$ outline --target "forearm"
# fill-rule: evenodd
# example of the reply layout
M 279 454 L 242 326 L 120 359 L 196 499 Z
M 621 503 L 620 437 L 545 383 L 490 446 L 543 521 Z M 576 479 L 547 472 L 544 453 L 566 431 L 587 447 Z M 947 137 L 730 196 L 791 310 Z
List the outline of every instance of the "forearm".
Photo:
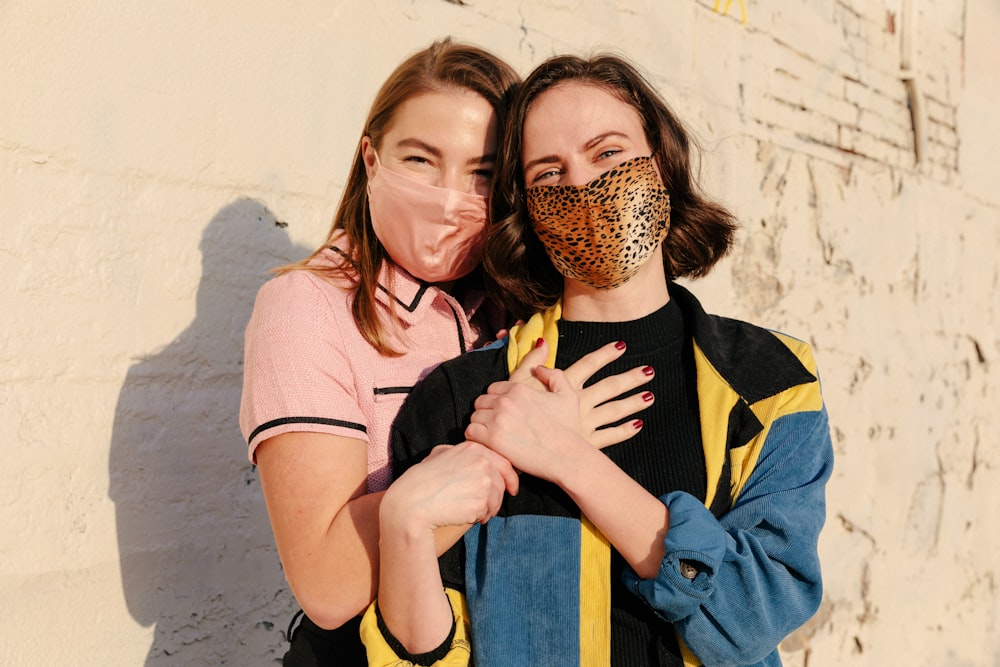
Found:
M 382 528 L 378 607 L 386 626 L 395 638 L 411 653 L 417 654 L 429 652 L 439 647 L 449 635 L 453 622 L 452 610 L 445 593 L 438 566 L 434 535 L 429 530 L 412 530 L 402 525 L 395 525 L 391 519 L 382 523 Z
M 671 510 L 671 529 L 665 540 L 665 557 L 657 577 L 641 579 L 626 571 L 625 583 L 678 629 L 690 648 L 706 663 L 744 664 L 757 661 L 773 650 L 777 642 L 813 615 L 823 596 L 817 542 L 825 517 L 825 485 L 831 473 L 833 457 L 825 411 L 795 414 L 775 422 L 754 471 L 732 509 L 719 520 L 698 499 L 678 491 L 663 498 Z M 696 575 L 691 579 L 680 564 L 685 561 L 694 564 Z
M 279 549 L 286 576 L 297 601 L 312 621 L 321 627 L 334 628 L 363 612 L 376 596 L 379 577 L 379 509 L 384 491 L 360 496 L 348 502 L 330 523 L 329 528 L 313 545 L 289 545 L 286 550 Z M 467 530 L 467 526 L 445 526 L 434 531 L 434 550 L 438 556 L 455 544 Z
M 279 551 L 286 578 L 299 604 L 312 621 L 321 627 L 330 629 L 338 627 L 351 618 L 361 613 L 374 598 L 378 579 L 378 510 L 383 493 L 361 495 L 350 501 L 328 522 L 326 530 L 319 529 L 310 541 L 300 529 L 285 537 L 272 519 Z
M 672 526 L 665 541 L 665 556 L 656 577 L 641 578 L 626 570 L 623 580 L 626 586 L 675 626 L 690 649 L 706 664 L 755 664 L 772 652 L 782 638 L 806 621 L 816 610 L 822 595 L 819 566 L 815 553 L 815 541 L 806 537 L 815 527 L 815 520 L 801 530 L 799 525 L 772 526 L 765 523 L 756 528 L 738 528 L 721 524 L 699 500 L 683 492 L 674 492 L 663 497 L 663 503 L 670 505 Z M 776 540 L 807 538 L 793 551 L 778 548 Z
M 480 445 L 464 443 L 460 445 L 436 448 L 424 461 L 400 475 L 383 497 L 380 509 L 380 543 L 379 608 L 386 628 L 409 654 L 427 654 L 443 646 L 455 625 L 451 605 L 445 594 L 438 563 L 439 541 L 442 547 L 464 533 L 473 521 L 484 521 L 495 514 L 506 492 L 516 493 L 518 476 L 508 461 Z
M 670 526 L 669 512 L 664 504 L 623 471 L 601 451 L 588 446 L 583 447 L 562 466 L 559 478 L 555 480 L 570 496 L 582 511 L 616 548 L 635 571 L 646 577 L 654 577 L 664 556 L 663 538 Z

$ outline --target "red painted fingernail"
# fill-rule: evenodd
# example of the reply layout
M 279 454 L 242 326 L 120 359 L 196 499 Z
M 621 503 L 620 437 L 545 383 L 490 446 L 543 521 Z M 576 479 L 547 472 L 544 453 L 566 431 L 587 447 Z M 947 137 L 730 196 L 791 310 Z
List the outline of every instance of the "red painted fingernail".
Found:
M 646 392 L 642 395 L 642 399 L 646 402 L 652 401 L 654 397 L 653 393 L 651 392 Z
M 632 423 L 633 427 L 637 430 L 642 428 L 643 424 L 642 420 L 638 419 Z
M 615 346 L 617 350 L 624 350 L 626 347 L 626 343 L 623 341 L 619 341 L 615 343 Z
M 544 338 L 538 338 L 535 343 L 534 347 L 537 349 L 537 348 L 541 347 L 544 342 Z
M 654 374 L 654 370 L 652 366 L 647 366 L 642 369 L 643 374 L 647 376 L 651 376 Z

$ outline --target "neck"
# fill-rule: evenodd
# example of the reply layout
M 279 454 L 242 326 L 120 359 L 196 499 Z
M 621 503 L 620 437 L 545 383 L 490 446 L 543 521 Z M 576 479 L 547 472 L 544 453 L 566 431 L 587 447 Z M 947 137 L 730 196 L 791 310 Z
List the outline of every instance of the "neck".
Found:
M 622 322 L 638 319 L 658 310 L 669 302 L 669 298 L 661 251 L 659 247 L 633 277 L 621 286 L 611 289 L 597 289 L 568 278 L 564 280 L 562 315 L 564 319 L 572 321 L 608 322 Z
M 436 283 L 431 284 L 446 293 L 451 294 L 453 293 L 454 288 L 456 281 L 453 280 L 451 281 Z

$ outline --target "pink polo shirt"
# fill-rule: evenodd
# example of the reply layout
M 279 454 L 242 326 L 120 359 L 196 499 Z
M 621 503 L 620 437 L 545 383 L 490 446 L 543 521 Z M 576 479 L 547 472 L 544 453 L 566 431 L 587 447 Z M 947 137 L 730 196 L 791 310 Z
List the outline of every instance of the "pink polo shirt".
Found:
M 383 357 L 361 336 L 350 311 L 351 293 L 324 276 L 298 269 L 271 279 L 259 291 L 245 335 L 245 360 L 240 425 L 253 461 L 256 447 L 264 440 L 286 432 L 319 432 L 359 439 L 367 444 L 368 470 L 367 487 L 369 492 L 385 489 L 391 480 L 389 433 L 392 422 L 413 385 L 441 363 L 493 338 L 502 323 L 496 318 L 480 327 L 469 321 L 483 322 L 485 313 L 476 314 L 485 297 L 481 292 L 470 294 L 464 305 L 438 288 L 417 281 L 406 272 L 386 263 L 381 272 L 377 301 L 385 309 L 392 298 L 402 326 L 389 324 L 391 346 L 404 353 L 399 357 Z M 341 258 L 337 250 L 325 249 L 311 263 L 331 265 Z

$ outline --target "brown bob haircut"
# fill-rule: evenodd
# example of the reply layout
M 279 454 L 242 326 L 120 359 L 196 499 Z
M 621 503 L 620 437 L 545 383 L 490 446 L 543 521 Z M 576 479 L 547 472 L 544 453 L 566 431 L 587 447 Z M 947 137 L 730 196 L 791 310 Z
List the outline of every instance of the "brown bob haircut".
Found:
M 562 294 L 564 280 L 552 264 L 533 230 L 526 203 L 524 177 L 521 163 L 523 130 L 526 117 L 538 96 L 560 83 L 575 82 L 593 85 L 607 90 L 637 111 L 670 198 L 671 226 L 663 245 L 663 260 L 668 279 L 704 276 L 731 247 L 737 221 L 729 211 L 701 194 L 692 174 L 691 159 L 692 142 L 682 124 L 666 103 L 637 69 L 619 56 L 604 54 L 588 59 L 567 55 L 550 58 L 535 69 L 521 85 L 510 106 L 499 150 L 499 168 L 495 175 L 491 204 L 493 223 L 484 258 L 488 287 L 513 316 L 525 318 L 554 304 Z
M 399 356 L 389 344 L 376 295 L 379 275 L 383 262 L 391 260 L 373 230 L 368 206 L 367 175 L 361 149 L 362 137 L 369 136 L 377 150 L 381 147 L 384 136 L 391 128 L 396 112 L 404 102 L 420 94 L 458 88 L 470 90 L 485 98 L 497 113 L 498 127 L 502 133 L 510 93 L 520 79 L 516 72 L 503 60 L 476 46 L 452 42 L 450 38 L 445 38 L 410 56 L 393 71 L 377 93 L 368 114 L 355 151 L 351 170 L 327 237 L 322 246 L 304 260 L 278 269 L 278 274 L 293 270 L 309 270 L 348 282 L 353 292 L 352 313 L 359 331 L 382 355 Z M 344 262 L 332 268 L 311 267 L 308 262 L 343 236 L 350 243 L 350 252 Z M 396 317 L 390 308 L 389 317 Z

